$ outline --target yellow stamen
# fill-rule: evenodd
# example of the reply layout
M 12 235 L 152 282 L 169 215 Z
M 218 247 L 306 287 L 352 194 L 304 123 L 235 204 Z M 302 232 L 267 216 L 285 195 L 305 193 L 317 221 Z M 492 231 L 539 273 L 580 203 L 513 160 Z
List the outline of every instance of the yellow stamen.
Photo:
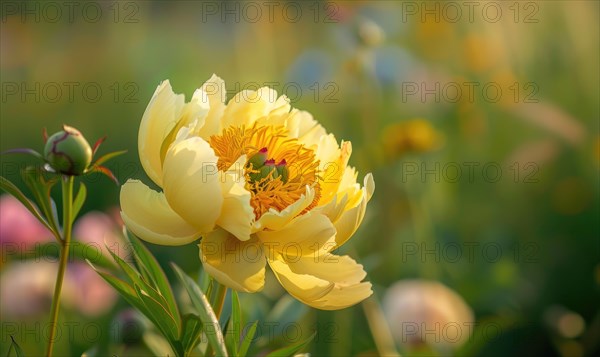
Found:
M 316 206 L 320 197 L 320 178 L 318 174 L 319 162 L 316 158 L 314 151 L 305 147 L 294 138 L 289 138 L 287 130 L 284 126 L 258 126 L 256 124 L 249 128 L 241 127 L 231 127 L 224 129 L 220 135 L 210 136 L 210 144 L 219 159 L 217 165 L 220 170 L 227 170 L 242 154 L 249 158 L 256 154 L 262 148 L 267 148 L 268 157 L 276 162 L 284 161 L 289 173 L 285 183 L 280 176 L 274 179 L 272 174 L 260 180 L 252 180 L 249 175 L 258 172 L 252 169 L 252 165 L 246 165 L 244 172 L 246 183 L 245 188 L 252 193 L 251 204 L 257 219 L 271 208 L 280 211 L 297 201 L 305 193 L 307 184 L 315 189 L 315 199 L 302 213 L 306 212 Z

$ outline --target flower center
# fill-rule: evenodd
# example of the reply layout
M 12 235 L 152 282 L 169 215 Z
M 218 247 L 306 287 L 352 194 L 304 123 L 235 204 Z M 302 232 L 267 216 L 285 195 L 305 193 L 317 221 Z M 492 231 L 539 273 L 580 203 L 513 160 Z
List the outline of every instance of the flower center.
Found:
M 245 188 L 252 193 L 251 204 L 257 219 L 271 208 L 280 211 L 297 201 L 300 197 L 306 193 L 306 185 L 311 186 L 315 191 L 315 197 L 313 201 L 301 214 L 306 212 L 316 206 L 320 197 L 320 178 L 318 174 L 319 161 L 316 159 L 314 151 L 305 147 L 294 138 L 289 138 L 287 130 L 282 126 L 260 126 L 256 124 L 249 128 L 232 126 L 223 130 L 222 134 L 211 136 L 209 142 L 219 159 L 217 163 L 218 169 L 222 171 L 226 170 L 242 156 L 246 154 L 247 160 L 244 166 Z

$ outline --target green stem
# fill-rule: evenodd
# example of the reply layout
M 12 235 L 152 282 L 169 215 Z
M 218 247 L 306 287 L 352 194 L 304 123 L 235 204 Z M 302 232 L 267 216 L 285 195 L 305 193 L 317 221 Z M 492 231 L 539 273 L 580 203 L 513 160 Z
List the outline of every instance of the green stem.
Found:
M 227 287 L 221 284 L 213 279 L 213 287 L 211 292 L 210 301 L 212 307 L 217 319 L 219 319 L 222 311 L 227 291 Z
M 51 310 L 50 331 L 46 356 L 51 357 L 56 333 L 56 328 L 60 304 L 60 297 L 68 259 L 72 228 L 73 219 L 72 214 L 74 176 L 64 176 L 62 180 L 62 193 L 63 215 L 63 227 L 61 245 L 61 250 L 59 268 L 57 275 Z

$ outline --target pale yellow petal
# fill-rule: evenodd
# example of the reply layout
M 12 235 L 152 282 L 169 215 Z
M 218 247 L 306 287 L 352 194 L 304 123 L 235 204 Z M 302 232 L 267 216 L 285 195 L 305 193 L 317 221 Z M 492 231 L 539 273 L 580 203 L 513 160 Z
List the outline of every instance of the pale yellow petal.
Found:
M 300 142 L 311 148 L 318 146 L 322 136 L 327 135 L 326 131 L 312 116 L 309 112 L 303 111 L 294 111 L 292 117 L 288 120 L 291 128 L 290 132 L 301 141 Z
M 149 188 L 138 180 L 129 180 L 121 187 L 120 198 L 121 208 L 122 210 L 121 215 L 125 224 L 130 231 L 142 239 L 154 244 L 169 245 L 180 245 L 187 244 L 196 240 L 200 237 L 200 232 L 184 220 L 171 209 L 166 200 L 164 195 Z
M 331 310 L 344 308 L 356 304 L 372 294 L 371 284 L 367 282 L 363 283 L 359 282 L 367 276 L 363 267 L 348 256 L 338 256 L 330 254 L 311 257 L 307 256 L 290 259 L 285 258 L 284 254 L 280 254 L 268 260 L 279 281 L 289 293 L 307 305 L 320 309 Z
M 315 308 L 323 310 L 337 310 L 346 308 L 354 305 L 364 300 L 372 295 L 372 285 L 368 282 L 361 283 L 349 286 L 336 286 L 324 297 L 315 301 L 307 302 L 307 304 Z
M 262 246 L 258 240 L 254 238 L 247 241 L 243 242 L 222 229 L 218 229 L 202 237 L 200 245 L 200 256 L 204 269 L 219 282 L 235 290 L 246 292 L 255 292 L 261 290 L 264 285 L 266 260 Z
M 164 140 L 175 126 L 180 117 L 183 106 L 184 107 L 185 99 L 183 95 L 174 93 L 168 80 L 161 83 L 157 88 L 143 115 L 138 135 L 138 147 L 141 164 L 148 175 L 157 185 L 162 186 L 162 166 L 160 153 L 162 144 Z
M 276 231 L 280 230 L 314 201 L 315 190 L 307 185 L 306 189 L 306 193 L 299 198 L 296 202 L 287 207 L 283 211 L 278 211 L 274 209 L 271 209 L 262 215 L 255 223 L 253 229 L 254 232 L 265 229 Z
M 272 258 L 267 260 L 275 275 L 284 288 L 293 296 L 306 303 L 321 298 L 331 291 L 334 287 L 333 283 L 316 277 L 312 275 L 294 272 L 288 263 L 279 254 L 275 253 Z
M 223 204 L 223 197 L 221 189 L 220 178 L 216 164 L 217 160 L 213 150 L 206 141 L 198 137 L 191 137 L 173 144 L 167 153 L 164 164 L 164 175 L 163 179 L 165 195 L 172 209 L 187 221 L 204 233 L 211 231 L 220 215 Z
M 349 199 L 344 211 L 338 219 L 333 222 L 336 229 L 335 246 L 329 245 L 330 249 L 334 249 L 344 244 L 356 231 L 362 222 L 365 214 L 367 204 L 373 194 L 375 186 L 373 178 L 371 174 L 367 174 L 364 179 L 364 187 L 360 190 L 356 196 L 359 199 L 353 198 Z M 351 203 L 358 200 L 358 202 L 354 207 Z
M 324 215 L 310 211 L 295 218 L 288 224 L 280 230 L 274 231 L 266 230 L 255 233 L 265 245 L 273 251 L 282 252 L 289 258 L 313 254 L 316 250 L 320 250 L 322 245 L 334 237 L 335 233 L 335 228 L 329 219 Z
M 221 124 L 223 129 L 230 126 L 250 126 L 258 119 L 266 116 L 273 111 L 277 115 L 289 110 L 289 100 L 284 96 L 278 98 L 275 90 L 267 87 L 263 87 L 256 90 L 242 90 L 233 97 L 229 101 L 223 115 Z
M 318 299 L 313 301 L 308 301 L 307 304 L 318 309 L 329 310 L 335 310 L 345 308 L 356 304 L 367 298 L 372 294 L 371 285 L 369 282 L 361 282 L 366 276 L 363 266 L 348 256 L 339 256 L 329 253 L 312 258 L 304 257 L 296 263 L 292 263 L 293 266 L 299 266 L 296 269 L 334 283 L 334 287 L 329 293 Z
M 223 205 L 220 216 L 217 221 L 217 225 L 226 230 L 242 241 L 246 241 L 250 239 L 251 229 L 254 223 L 255 216 L 253 208 L 250 203 L 251 193 L 244 188 L 243 176 L 240 177 L 238 174 L 222 173 L 220 182 L 224 198 Z
M 219 77 L 213 74 L 209 80 L 205 82 L 201 88 L 203 95 L 200 101 L 209 106 L 209 111 L 203 123 L 198 126 L 197 134 L 206 140 L 212 135 L 218 134 L 221 129 L 221 118 L 225 109 L 226 89 L 224 81 Z
M 320 161 L 320 171 L 323 179 L 321 183 L 321 197 L 318 204 L 326 204 L 332 200 L 338 191 L 338 188 L 341 182 L 349 159 L 352 152 L 352 147 L 350 142 L 342 142 L 341 147 L 339 147 L 334 136 L 332 134 L 322 137 L 316 153 L 317 157 Z

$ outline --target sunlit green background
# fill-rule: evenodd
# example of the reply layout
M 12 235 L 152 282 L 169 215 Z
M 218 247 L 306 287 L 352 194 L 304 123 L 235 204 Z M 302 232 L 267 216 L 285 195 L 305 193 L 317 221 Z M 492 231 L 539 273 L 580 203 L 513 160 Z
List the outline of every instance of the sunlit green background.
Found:
M 225 80 L 230 97 L 239 90 L 268 85 L 290 96 L 293 106 L 310 111 L 336 138 L 353 141 L 351 164 L 359 169 L 359 178 L 372 171 L 377 187 L 361 228 L 343 251 L 356 257 L 366 267 L 378 301 L 390 285 L 401 279 L 436 279 L 457 292 L 474 311 L 478 326 L 500 326 L 500 333 L 491 337 L 478 332 L 458 349 L 439 351 L 432 347 L 412 347 L 396 340 L 396 348 L 404 355 L 424 354 L 586 356 L 599 352 L 600 321 L 599 170 L 600 158 L 599 111 L 599 3 L 595 1 L 557 1 L 474 3 L 375 1 L 315 2 L 230 3 L 185 1 L 137 2 L 100 2 L 86 8 L 80 1 L 71 14 L 63 4 L 3 2 L 1 18 L 1 71 L 0 150 L 23 146 L 42 150 L 42 128 L 54 133 L 65 123 L 79 128 L 91 142 L 108 135 L 102 152 L 127 149 L 128 153 L 108 164 L 122 182 L 131 177 L 149 181 L 138 162 L 137 132 L 142 114 L 157 85 L 165 79 L 188 98 L 214 72 Z M 306 350 L 314 355 L 367 356 L 381 354 L 367 319 L 370 310 L 359 305 L 339 312 L 319 312 L 296 305 L 281 316 L 269 311 L 285 293 L 274 284 L 263 295 L 242 295 L 248 319 L 301 321 L 306 333 L 316 325 L 325 332 Z M 83 211 L 108 210 L 118 204 L 119 188 L 103 177 L 86 177 L 90 193 Z M 171 260 L 193 273 L 200 269 L 196 245 L 181 247 L 151 247 L 167 270 Z M 584 329 L 573 336 L 556 325 L 549 311 L 561 311 L 584 320 Z M 2 175 L 23 186 L 17 170 L 28 158 L 2 155 Z M 92 347 L 83 338 L 58 343 L 65 355 L 77 355 Z M 31 339 L 22 346 L 32 354 L 41 354 L 45 343 Z M 254 353 L 286 343 L 263 337 Z M 108 327 L 114 314 L 127 306 L 122 301 L 98 322 Z M 65 311 L 61 318 L 85 321 L 76 311 Z M 9 348 L 4 317 L 1 354 Z M 419 119 L 422 126 L 399 125 Z M 130 350 L 143 354 L 143 345 Z M 2 270 L 12 263 L 3 260 Z M 44 315 L 32 320 L 47 321 Z

